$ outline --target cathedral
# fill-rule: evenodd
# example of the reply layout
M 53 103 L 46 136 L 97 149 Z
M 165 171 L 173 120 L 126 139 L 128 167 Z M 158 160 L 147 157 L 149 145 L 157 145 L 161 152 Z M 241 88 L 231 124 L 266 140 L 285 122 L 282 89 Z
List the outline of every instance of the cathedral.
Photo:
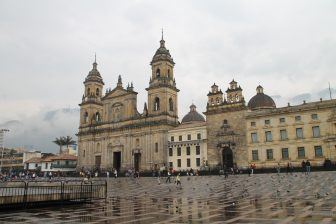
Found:
M 103 95 L 104 81 L 98 70 L 96 60 L 84 83 L 84 93 L 80 105 L 80 123 L 78 135 L 78 169 L 100 169 L 109 170 L 113 168 L 123 171 L 132 168 L 143 171 L 157 169 L 164 166 L 173 168 L 177 170 L 218 168 L 233 167 L 246 168 L 253 164 L 258 168 L 273 168 L 279 164 L 285 166 L 290 163 L 295 166 L 300 166 L 302 160 L 310 160 L 312 165 L 320 166 L 327 160 L 336 161 L 336 100 L 322 100 L 315 102 L 304 102 L 299 105 L 289 105 L 278 108 L 272 98 L 264 93 L 264 88 L 259 85 L 256 89 L 256 94 L 246 103 L 241 86 L 233 79 L 224 93 L 215 82 L 207 95 L 208 99 L 206 110 L 203 114 L 206 118 L 196 111 L 196 106 L 192 104 L 189 113 L 185 115 L 180 123 L 178 119 L 178 91 L 174 76 L 174 62 L 162 36 L 160 45 L 154 55 L 150 64 L 152 69 L 149 85 L 146 89 L 148 98 L 141 113 L 137 109 L 137 95 L 132 84 L 124 86 L 120 75 L 114 88 L 107 88 Z
M 93 67 L 84 81 L 85 91 L 80 104 L 80 125 L 78 135 L 78 145 L 79 151 L 78 160 L 79 168 L 86 168 L 113 169 L 124 170 L 132 168 L 139 170 L 149 170 L 164 166 L 167 160 L 166 146 L 167 144 L 167 132 L 178 125 L 178 91 L 174 76 L 174 61 L 162 38 L 160 41 L 160 46 L 155 53 L 150 64 L 152 69 L 149 85 L 146 89 L 148 96 L 148 100 L 145 104 L 142 112 L 137 112 L 137 94 L 134 90 L 133 83 L 125 88 L 120 75 L 117 84 L 113 89 L 109 89 L 103 95 L 104 82 L 102 77 L 98 70 L 96 60 L 93 64 Z

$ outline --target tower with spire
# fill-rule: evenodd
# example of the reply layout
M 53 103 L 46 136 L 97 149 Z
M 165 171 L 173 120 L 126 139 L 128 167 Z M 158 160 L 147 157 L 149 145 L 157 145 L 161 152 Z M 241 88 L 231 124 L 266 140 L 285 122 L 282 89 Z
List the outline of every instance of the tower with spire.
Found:
M 176 88 L 176 84 L 174 76 L 174 67 L 175 63 L 169 51 L 165 45 L 165 41 L 163 37 L 163 30 L 160 42 L 160 47 L 156 51 L 150 63 L 152 70 L 149 86 L 146 90 L 148 91 L 148 114 L 154 116 L 162 116 L 160 115 L 168 116 L 177 123 L 178 114 L 177 101 L 177 93 L 180 91 Z
M 79 104 L 81 117 L 80 118 L 80 125 L 83 126 L 87 125 L 96 124 L 102 121 L 103 108 L 102 99 L 101 101 L 102 96 L 102 92 L 104 85 L 103 80 L 97 68 L 96 56 L 95 54 L 95 58 L 92 69 L 89 73 L 85 79 L 84 84 L 84 93 L 82 98 L 82 102 Z

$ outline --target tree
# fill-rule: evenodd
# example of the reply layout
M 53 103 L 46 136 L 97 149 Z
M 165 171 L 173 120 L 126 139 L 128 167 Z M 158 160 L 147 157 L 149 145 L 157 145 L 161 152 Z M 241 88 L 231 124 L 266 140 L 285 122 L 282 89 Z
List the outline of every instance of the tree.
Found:
M 61 154 L 62 152 L 62 148 L 65 144 L 65 137 L 64 137 L 60 136 L 62 137 L 57 138 L 52 142 L 56 144 L 60 147 L 59 153 Z
M 71 138 L 73 137 L 67 136 L 62 138 L 64 138 L 64 145 L 66 145 L 68 149 L 69 145 L 72 145 L 76 143 L 76 141 Z

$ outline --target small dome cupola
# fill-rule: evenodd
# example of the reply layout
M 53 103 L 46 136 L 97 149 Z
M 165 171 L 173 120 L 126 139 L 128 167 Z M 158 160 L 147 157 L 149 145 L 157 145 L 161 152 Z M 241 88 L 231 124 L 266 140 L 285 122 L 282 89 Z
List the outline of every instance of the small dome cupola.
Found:
M 186 114 L 183 118 L 181 123 L 183 124 L 186 123 L 203 122 L 205 122 L 205 120 L 203 116 L 199 113 L 197 112 L 196 107 L 193 103 L 190 107 L 190 111 L 187 115 Z
M 258 95 L 259 94 L 263 94 L 263 87 L 260 85 L 258 85 L 256 89 Z
M 248 107 L 252 110 L 271 109 L 276 108 L 276 105 L 273 99 L 269 96 L 265 94 L 264 93 L 263 88 L 260 84 L 256 89 L 257 94 L 251 98 L 249 102 L 248 103 Z
M 161 61 L 165 61 L 169 62 L 173 65 L 175 64 L 168 49 L 165 46 L 165 40 L 163 38 L 163 30 L 162 32 L 162 36 L 160 42 L 160 46 L 155 53 L 150 64 L 152 65 L 157 62 Z
M 103 85 L 104 85 L 104 83 L 99 71 L 97 70 L 97 66 L 96 57 L 95 55 L 95 60 L 93 64 L 93 68 L 92 69 L 87 76 L 84 82 L 84 84 L 90 82 L 97 82 Z

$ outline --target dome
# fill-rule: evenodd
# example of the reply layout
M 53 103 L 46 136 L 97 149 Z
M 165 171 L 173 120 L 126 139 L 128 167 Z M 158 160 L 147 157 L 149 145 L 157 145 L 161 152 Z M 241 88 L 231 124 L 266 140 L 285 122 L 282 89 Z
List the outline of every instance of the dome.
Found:
M 92 69 L 89 73 L 84 82 L 84 83 L 91 82 L 98 82 L 104 85 L 103 79 L 102 78 L 98 70 L 97 69 L 97 65 L 96 60 L 93 64 L 93 68 Z
M 187 115 L 186 114 L 183 118 L 181 123 L 184 124 L 182 123 L 197 122 L 205 122 L 205 120 L 203 116 L 199 113 L 196 111 L 196 107 L 193 103 L 190 107 L 190 111 Z
M 276 108 L 276 104 L 275 103 L 271 97 L 263 93 L 263 87 L 259 85 L 257 88 L 257 94 L 251 98 L 249 102 L 248 101 L 248 106 L 251 110 L 266 109 L 271 109 Z
M 175 64 L 168 49 L 166 49 L 165 44 L 165 40 L 164 42 L 163 37 L 160 41 L 160 46 L 157 50 L 155 54 L 152 59 L 151 64 L 152 64 L 159 61 L 168 61 L 173 64 Z

